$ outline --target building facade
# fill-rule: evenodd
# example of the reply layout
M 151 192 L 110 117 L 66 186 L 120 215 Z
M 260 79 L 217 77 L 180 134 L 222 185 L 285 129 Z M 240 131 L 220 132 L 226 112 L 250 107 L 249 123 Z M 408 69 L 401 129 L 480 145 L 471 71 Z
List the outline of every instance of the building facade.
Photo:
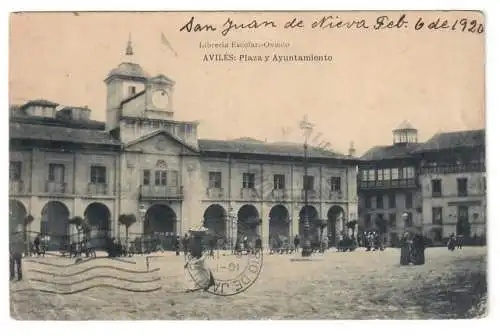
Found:
M 84 107 L 62 107 L 46 100 L 33 100 L 22 106 L 11 107 L 10 134 L 10 185 L 11 231 L 18 231 L 25 217 L 30 214 L 34 219 L 28 230 L 61 237 L 74 235 L 76 229 L 67 221 L 76 215 L 86 218 L 95 230 L 114 237 L 125 237 L 125 228 L 117 223 L 120 214 L 133 214 L 138 220 L 127 229 L 130 237 L 157 234 L 170 237 L 183 234 L 193 227 L 204 225 L 222 239 L 234 241 L 237 235 L 260 235 L 265 245 L 275 236 L 285 236 L 289 239 L 302 231 L 303 218 L 307 215 L 315 233 L 317 220 L 328 221 L 325 234 L 332 235 L 334 241 L 344 228 L 344 223 L 357 218 L 357 158 L 311 147 L 305 152 L 302 143 L 269 143 L 246 138 L 229 141 L 197 139 L 198 122 L 175 120 L 173 101 L 175 82 L 163 74 L 151 76 L 134 60 L 130 40 L 126 50 L 127 59 L 109 72 L 104 81 L 107 89 L 106 122 L 102 123 L 90 120 L 90 111 Z M 304 206 L 307 189 L 308 207 Z M 306 161 L 309 173 L 304 174 Z
M 361 157 L 361 162 L 359 166 L 359 182 L 358 180 L 360 222 L 365 229 L 385 230 L 389 235 L 389 239 L 394 242 L 404 229 L 408 227 L 421 225 L 421 196 L 417 172 L 418 162 L 412 154 L 413 150 L 419 146 L 418 139 L 418 131 L 406 121 L 393 131 L 393 144 L 389 146 L 375 146 Z M 407 214 L 407 218 L 403 218 L 403 214 Z
M 443 133 L 438 133 L 426 142 L 421 143 L 417 141 L 418 131 L 406 122 L 393 131 L 394 141 L 393 146 L 376 146 L 361 157 L 358 182 L 360 223 L 366 228 L 376 228 L 387 224 L 389 236 L 393 242 L 400 233 L 409 227 L 415 227 L 423 231 L 426 236 L 437 242 L 442 242 L 452 233 L 466 237 L 486 236 L 486 184 L 485 151 L 485 130 L 479 130 Z

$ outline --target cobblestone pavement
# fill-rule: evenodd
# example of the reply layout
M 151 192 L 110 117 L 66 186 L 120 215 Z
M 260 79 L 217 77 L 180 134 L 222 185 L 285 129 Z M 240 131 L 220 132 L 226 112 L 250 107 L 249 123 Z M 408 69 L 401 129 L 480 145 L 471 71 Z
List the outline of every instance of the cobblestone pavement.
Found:
M 253 286 L 243 293 L 228 297 L 218 296 L 202 292 L 184 292 L 190 285 L 183 269 L 184 257 L 166 253 L 150 260 L 150 268 L 159 268 L 160 280 L 156 282 L 163 287 L 158 291 L 147 293 L 134 293 L 108 288 L 97 288 L 71 295 L 48 294 L 37 291 L 21 291 L 32 288 L 48 289 L 63 291 L 84 285 L 49 285 L 32 280 L 37 278 L 56 281 L 53 275 L 37 273 L 33 270 L 54 270 L 54 267 L 24 262 L 25 280 L 11 283 L 11 316 L 17 319 L 85 320 L 96 319 L 324 319 L 429 319 L 470 318 L 470 312 L 486 295 L 486 247 L 467 247 L 461 251 L 451 252 L 443 248 L 431 248 L 426 251 L 426 265 L 399 267 L 399 250 L 391 249 L 381 252 L 366 252 L 361 249 L 351 253 L 329 252 L 315 261 L 293 262 L 290 255 L 265 255 L 263 267 L 260 276 Z M 64 269 L 66 273 L 76 272 L 92 265 L 109 263 L 105 258 Z M 135 265 L 127 264 L 120 267 L 142 271 L 146 269 L 145 257 L 138 256 L 128 259 L 137 261 Z M 117 285 L 118 279 L 92 279 L 84 283 Z M 55 257 L 39 258 L 45 262 L 67 264 L 69 260 Z M 153 288 L 155 284 L 123 284 L 129 288 Z M 102 275 L 103 269 L 94 269 L 92 275 Z M 133 278 L 140 282 L 145 275 L 135 274 Z M 73 278 L 84 279 L 82 274 Z

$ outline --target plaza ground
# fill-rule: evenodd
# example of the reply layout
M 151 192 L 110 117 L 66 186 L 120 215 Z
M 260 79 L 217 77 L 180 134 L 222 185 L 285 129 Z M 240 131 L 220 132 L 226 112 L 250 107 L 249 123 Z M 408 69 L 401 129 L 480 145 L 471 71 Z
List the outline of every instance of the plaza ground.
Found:
M 463 250 L 451 252 L 443 248 L 431 248 L 426 251 L 426 264 L 422 266 L 399 266 L 399 250 L 391 249 L 381 252 L 366 252 L 362 249 L 349 253 L 328 252 L 317 261 L 292 262 L 289 255 L 265 255 L 263 267 L 260 276 L 253 286 L 241 294 L 226 297 L 200 292 L 184 293 L 189 284 L 183 269 L 184 257 L 166 253 L 150 261 L 150 268 L 160 268 L 162 290 L 149 293 L 133 293 L 107 288 L 95 288 L 78 294 L 66 295 L 47 294 L 34 291 L 15 292 L 32 288 L 50 288 L 48 285 L 27 280 L 44 277 L 49 281 L 53 276 L 36 274 L 28 270 L 36 268 L 53 271 L 54 267 L 25 262 L 25 281 L 11 283 L 11 316 L 16 319 L 56 319 L 60 320 L 117 319 L 347 319 L 435 319 L 470 318 L 470 311 L 486 298 L 486 247 L 467 247 Z M 128 269 L 145 269 L 145 256 L 132 257 L 138 264 L 122 266 Z M 68 263 L 67 259 L 46 257 L 44 261 Z M 116 284 L 116 280 L 102 280 L 92 282 Z M 73 266 L 73 273 L 90 265 Z M 92 263 L 110 262 L 101 259 Z M 151 288 L 155 285 L 140 285 Z

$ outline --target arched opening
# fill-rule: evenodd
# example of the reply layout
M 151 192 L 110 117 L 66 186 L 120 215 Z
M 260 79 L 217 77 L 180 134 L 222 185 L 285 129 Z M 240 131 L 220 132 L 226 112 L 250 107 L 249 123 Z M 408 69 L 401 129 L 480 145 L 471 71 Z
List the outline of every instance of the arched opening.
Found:
M 111 215 L 110 211 L 107 206 L 101 203 L 90 203 L 87 207 L 84 213 L 84 216 L 91 228 L 90 236 L 91 244 L 96 248 L 104 248 L 106 245 L 106 239 L 110 237 L 111 231 Z
M 46 204 L 42 210 L 41 231 L 42 236 L 46 239 L 46 249 L 50 251 L 58 249 L 68 244 L 69 240 L 69 227 L 68 223 L 69 219 L 69 211 L 63 203 L 56 201 L 51 201 Z
M 327 221 L 329 240 L 329 246 L 334 246 L 337 242 L 338 236 L 342 234 L 343 226 L 344 210 L 339 206 L 334 205 L 330 208 L 327 214 Z
M 172 208 L 164 204 L 155 204 L 147 210 L 144 221 L 144 242 L 146 249 L 153 251 L 158 249 L 173 250 L 176 237 L 176 226 L 177 218 L 175 213 Z
M 22 233 L 23 229 L 24 221 L 27 215 L 26 207 L 19 201 L 15 200 L 9 200 L 9 229 L 10 235 L 18 234 Z
M 258 235 L 258 227 L 261 222 L 259 216 L 258 210 L 252 205 L 246 205 L 242 206 L 238 212 L 238 229 L 237 231 L 238 237 L 242 236 L 246 236 L 250 239 Z
M 286 207 L 282 205 L 276 205 L 270 210 L 269 217 L 269 244 L 271 247 L 273 242 L 279 242 L 284 243 L 286 239 L 289 244 L 290 242 L 290 222 L 289 215 L 288 211 Z
M 315 225 L 316 221 L 319 217 L 316 208 L 310 205 L 302 207 L 302 208 L 299 213 L 299 234 L 302 239 L 301 240 L 302 242 L 305 237 L 304 225 L 306 217 L 308 219 L 309 227 L 309 238 L 310 240 L 314 231 L 315 233 Z
M 226 240 L 226 214 L 225 209 L 221 206 L 217 204 L 212 204 L 205 210 L 204 215 L 204 227 L 210 230 L 210 233 L 218 240 Z

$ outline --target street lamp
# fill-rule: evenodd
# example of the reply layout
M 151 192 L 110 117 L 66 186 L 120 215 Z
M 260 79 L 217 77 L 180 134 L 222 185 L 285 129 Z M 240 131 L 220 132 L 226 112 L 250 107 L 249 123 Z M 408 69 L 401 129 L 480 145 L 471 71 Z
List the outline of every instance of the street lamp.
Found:
M 304 229 L 304 237 L 302 251 L 302 257 L 308 257 L 312 254 L 311 243 L 309 235 L 310 225 L 309 221 L 308 206 L 308 194 L 309 186 L 308 171 L 307 150 L 308 152 L 307 135 L 304 143 L 304 166 L 305 186 L 304 195 L 304 221 L 303 225 Z
M 229 249 L 231 252 L 234 248 L 235 242 L 235 232 L 237 229 L 235 221 L 235 216 L 234 211 L 232 207 L 230 207 L 228 211 L 229 231 L 229 241 L 228 243 L 230 244 Z
M 140 222 L 143 228 L 143 233 L 141 239 L 140 238 L 141 244 L 141 251 L 143 251 L 144 239 L 144 231 L 145 225 L 144 225 L 146 213 L 147 211 L 145 204 L 141 203 L 139 206 L 139 210 Z M 127 250 L 129 245 L 128 242 L 128 234 L 126 243 L 127 248 Z
M 401 216 L 402 216 L 403 223 L 405 228 L 409 225 L 408 224 L 407 222 L 409 217 L 409 215 L 406 211 L 404 212 L 403 212 Z

